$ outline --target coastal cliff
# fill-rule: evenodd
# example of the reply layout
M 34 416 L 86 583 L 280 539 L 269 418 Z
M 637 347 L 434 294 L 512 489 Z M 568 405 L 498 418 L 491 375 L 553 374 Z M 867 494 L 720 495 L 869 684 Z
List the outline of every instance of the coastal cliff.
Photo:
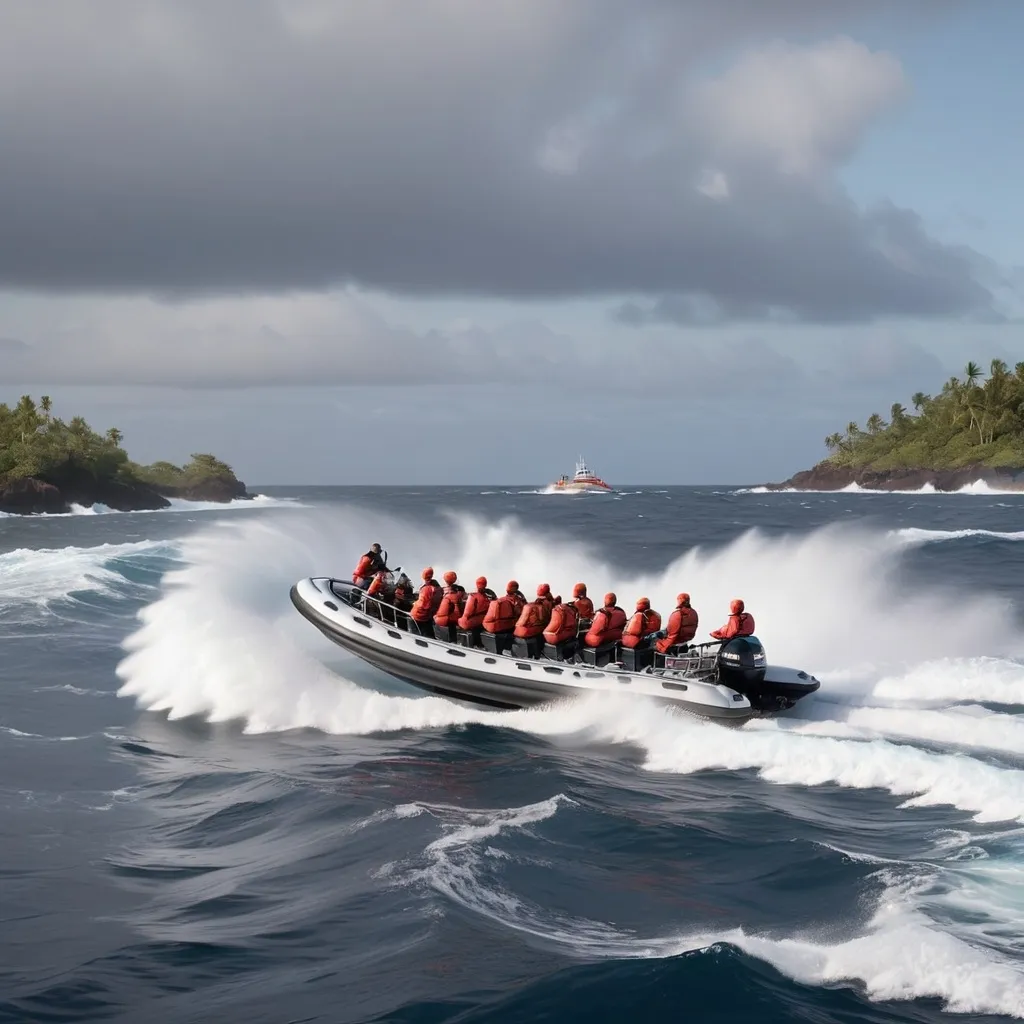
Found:
M 951 377 L 936 397 L 919 392 L 912 396 L 913 414 L 898 402 L 891 407 L 888 422 L 876 413 L 867 418 L 863 431 L 855 421 L 824 439 L 831 454 L 812 468 L 799 472 L 785 482 L 766 485 L 769 489 L 838 490 L 854 485 L 871 490 L 917 490 L 928 485 L 938 491 L 956 491 L 979 482 L 995 489 L 1024 491 L 1024 362 L 1017 363 L 1012 372 L 1002 360 L 993 360 L 987 376 L 975 362 L 968 363 L 963 378 Z
M 67 513 L 73 505 L 88 507 L 99 504 L 118 511 L 152 510 L 170 507 L 170 498 L 223 502 L 251 497 L 227 464 L 206 453 L 194 454 L 188 464 L 179 467 L 163 461 L 146 467 L 131 462 L 121 446 L 122 435 L 115 427 L 100 436 L 79 416 L 66 422 L 51 415 L 51 401 L 44 395 L 38 407 L 30 396 L 23 396 L 14 409 L 0 404 L 0 512 L 14 514 Z

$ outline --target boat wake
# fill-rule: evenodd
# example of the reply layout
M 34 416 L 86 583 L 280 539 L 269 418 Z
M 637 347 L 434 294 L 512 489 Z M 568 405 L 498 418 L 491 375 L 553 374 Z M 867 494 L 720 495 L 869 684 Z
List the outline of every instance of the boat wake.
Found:
M 920 631 L 919 622 L 945 620 L 950 594 L 902 587 L 897 567 L 919 538 L 830 526 L 799 537 L 770 538 L 753 531 L 720 548 L 685 550 L 663 573 L 628 576 L 580 545 L 527 530 L 513 519 L 492 525 L 467 516 L 453 517 L 447 533 L 351 509 L 217 523 L 180 542 L 181 568 L 167 574 L 161 595 L 143 611 L 118 670 L 122 696 L 168 716 L 240 721 L 248 734 L 308 728 L 335 734 L 379 734 L 480 724 L 546 738 L 557 746 L 570 740 L 638 751 L 643 770 L 672 777 L 716 770 L 747 773 L 765 785 L 796 791 L 829 787 L 841 807 L 845 790 L 888 794 L 889 812 L 906 823 L 926 808 L 955 808 L 957 840 L 937 846 L 933 827 L 923 828 L 915 857 L 872 867 L 869 920 L 841 936 L 816 932 L 772 936 L 753 929 L 694 930 L 650 936 L 531 904 L 500 871 L 502 842 L 513 833 L 544 847 L 543 823 L 554 816 L 577 813 L 572 800 L 560 795 L 527 808 L 441 808 L 425 804 L 395 807 L 395 814 L 427 814 L 437 818 L 437 834 L 415 863 L 395 863 L 387 871 L 392 884 L 428 887 L 470 910 L 586 958 L 670 956 L 724 941 L 808 984 L 856 983 L 877 999 L 939 998 L 950 1010 L 1024 1015 L 1024 977 L 1018 964 L 1024 941 L 1018 894 L 1024 883 L 1024 642 L 1011 607 L 988 594 L 956 592 L 958 630 Z M 740 593 L 754 611 L 772 658 L 809 665 L 822 681 L 822 691 L 785 719 L 725 730 L 616 693 L 532 711 L 495 712 L 456 705 L 439 698 L 397 695 L 388 679 L 333 647 L 294 613 L 287 596 L 291 582 L 308 574 L 344 573 L 370 533 L 387 539 L 392 552 L 429 553 L 433 566 L 531 582 L 546 579 L 563 592 L 582 576 L 596 593 L 611 587 L 625 598 L 645 592 L 663 610 L 683 585 L 693 594 L 705 629 L 715 626 L 730 597 Z M 869 856 L 853 848 L 843 858 Z

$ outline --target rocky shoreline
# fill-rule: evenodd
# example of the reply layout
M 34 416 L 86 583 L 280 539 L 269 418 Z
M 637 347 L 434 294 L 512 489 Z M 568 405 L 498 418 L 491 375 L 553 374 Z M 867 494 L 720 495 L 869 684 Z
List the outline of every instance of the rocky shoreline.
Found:
M 925 469 L 904 469 L 881 471 L 864 468 L 835 465 L 826 461 L 796 474 L 784 482 L 763 485 L 770 490 L 838 491 L 853 485 L 869 490 L 888 491 L 919 490 L 926 486 L 945 492 L 954 492 L 979 482 L 997 490 L 1024 492 L 1024 470 L 998 470 L 979 465 L 947 470 Z
M 69 513 L 72 505 L 87 507 L 99 504 L 120 512 L 159 510 L 170 507 L 170 498 L 227 503 L 234 500 L 252 498 L 241 481 L 217 477 L 182 487 L 172 486 L 156 487 L 136 481 L 116 479 L 98 479 L 86 471 L 70 471 L 48 480 L 32 477 L 17 479 L 0 486 L 0 513 L 25 515 Z

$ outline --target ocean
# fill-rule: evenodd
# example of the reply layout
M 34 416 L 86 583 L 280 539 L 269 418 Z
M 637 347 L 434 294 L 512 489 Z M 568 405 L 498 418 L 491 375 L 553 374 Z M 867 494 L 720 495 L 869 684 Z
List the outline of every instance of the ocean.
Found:
M 472 1022 L 579 1021 L 934 1022 L 1024 1019 L 1024 497 L 977 489 L 961 494 L 770 493 L 733 487 L 631 488 L 613 495 L 550 495 L 526 488 L 263 488 L 259 501 L 223 507 L 177 502 L 170 511 L 0 519 L 0 1022 Z M 667 617 L 679 589 L 690 591 L 704 633 L 725 621 L 731 597 L 744 597 L 771 661 L 807 669 L 823 687 L 785 716 L 729 729 L 618 694 L 526 712 L 482 711 L 421 694 L 335 648 L 290 607 L 289 585 L 306 575 L 346 576 L 373 540 L 416 579 L 423 564 L 532 588 L 543 580 L 564 596 L 582 579 L 596 597 L 613 588 L 627 609 L 643 594 Z

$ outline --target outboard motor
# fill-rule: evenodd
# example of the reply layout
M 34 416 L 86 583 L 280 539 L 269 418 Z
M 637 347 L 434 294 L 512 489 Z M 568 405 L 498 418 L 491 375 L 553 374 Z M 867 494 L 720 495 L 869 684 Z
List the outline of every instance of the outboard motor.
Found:
M 765 651 L 760 641 L 754 636 L 736 636 L 722 644 L 717 659 L 720 682 L 741 691 L 746 687 L 756 686 L 764 680 L 767 664 Z

